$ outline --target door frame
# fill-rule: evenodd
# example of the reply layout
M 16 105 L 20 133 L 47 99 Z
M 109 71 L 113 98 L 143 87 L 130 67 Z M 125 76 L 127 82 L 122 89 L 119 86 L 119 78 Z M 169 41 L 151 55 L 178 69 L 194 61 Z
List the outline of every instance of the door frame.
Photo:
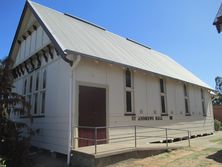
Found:
M 79 87 L 81 86 L 85 86 L 99 88 L 104 88 L 105 90 L 106 96 L 105 94 L 106 98 L 106 126 L 110 125 L 109 124 L 109 86 L 104 84 L 93 83 L 80 81 L 76 81 L 76 85 L 75 104 L 76 104 L 75 109 L 76 112 L 74 112 L 74 125 L 79 125 Z M 78 148 L 78 140 L 76 140 L 75 145 L 76 148 Z M 75 129 L 75 136 L 78 136 L 78 130 Z M 106 133 L 107 137 L 109 136 L 109 132 L 107 128 L 106 130 Z

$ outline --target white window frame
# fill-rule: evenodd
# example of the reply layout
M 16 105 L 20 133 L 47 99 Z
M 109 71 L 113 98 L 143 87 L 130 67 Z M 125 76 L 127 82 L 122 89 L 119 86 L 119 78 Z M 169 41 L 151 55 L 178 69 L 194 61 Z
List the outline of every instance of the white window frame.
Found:
M 205 102 L 204 89 L 202 88 L 200 89 L 201 93 L 201 104 L 202 112 L 203 116 L 207 116 L 206 109 Z
M 26 101 L 30 103 L 32 107 L 32 98 L 33 83 L 33 74 L 26 76 L 23 80 L 23 96 L 24 96 Z M 30 80 L 32 76 L 32 86 L 31 90 L 32 89 L 30 93 Z M 26 116 L 27 116 L 27 113 L 20 113 L 20 115 L 21 117 Z M 32 115 L 32 108 L 31 106 L 29 113 L 30 112 Z M 30 99 L 29 101 L 29 97 L 31 97 Z M 26 86 L 25 84 L 26 81 Z
M 127 68 L 124 70 L 124 78 L 125 94 L 124 93 L 125 101 L 125 115 L 133 115 L 135 114 L 134 105 L 134 88 L 133 84 L 134 86 L 133 77 L 134 79 L 133 71 L 131 69 Z M 127 105 L 128 107 L 127 102 L 127 93 L 128 91 L 131 95 L 131 111 L 127 111 Z M 126 71 L 129 70 L 130 74 L 130 79 L 131 85 L 129 88 L 126 83 L 127 82 L 126 79 L 127 81 L 126 75 Z
M 39 97 L 40 101 L 39 102 L 40 106 L 39 104 L 39 115 L 44 115 L 46 110 L 46 95 L 47 81 L 47 70 L 46 68 L 42 68 L 41 71 L 41 81 L 39 87 L 40 85 Z M 43 108 L 42 104 L 43 106 L 42 101 L 42 97 L 43 93 L 45 94 L 44 105 L 44 112 L 42 112 L 42 106 Z M 46 79 L 45 77 L 46 83 L 45 88 L 43 88 L 44 70 L 46 73 Z
M 33 101 L 32 105 L 33 104 L 32 106 L 33 110 L 32 114 L 35 116 L 39 115 L 39 100 L 40 102 L 39 98 L 40 94 L 39 96 L 40 92 L 39 94 L 40 89 L 41 79 L 41 71 L 39 70 L 37 70 L 33 73 L 35 74 L 34 81 L 33 96 Z M 35 96 L 37 93 L 37 109 L 35 114 Z M 38 88 L 36 91 L 36 85 L 37 73 L 38 75 Z
M 184 83 L 183 85 L 184 97 L 184 103 L 185 115 L 187 116 L 191 116 L 190 107 L 190 103 L 189 92 L 189 88 L 188 84 Z M 187 102 L 187 109 L 186 106 L 186 100 Z
M 23 94 L 27 101 L 29 97 L 31 97 L 30 102 L 31 106 L 30 112 L 33 116 L 34 117 L 43 116 L 45 115 L 46 107 L 46 101 L 47 83 L 47 70 L 45 66 L 44 68 L 40 69 L 37 70 L 25 77 L 23 83 Z M 46 77 L 45 79 L 46 83 L 45 88 L 43 87 L 44 71 L 46 72 Z M 37 94 L 37 109 L 35 113 L 35 97 Z M 43 113 L 42 108 L 43 102 L 42 99 L 44 93 L 44 99 L 45 97 L 44 104 L 44 111 Z M 36 83 L 37 77 L 38 74 L 38 88 L 36 91 L 36 87 L 37 81 Z M 31 76 L 32 78 L 32 83 L 31 92 L 30 90 L 30 86 Z M 22 114 L 19 115 L 22 116 L 26 116 L 28 115 Z M 26 85 L 25 87 L 25 83 L 26 81 Z
M 167 106 L 167 97 L 166 84 L 166 80 L 162 78 L 159 78 L 159 83 L 160 95 L 160 99 L 161 113 L 162 116 L 167 116 L 168 115 Z M 163 112 L 162 103 L 162 97 L 164 97 L 164 108 L 165 112 Z M 163 93 L 161 90 L 161 79 L 163 82 Z

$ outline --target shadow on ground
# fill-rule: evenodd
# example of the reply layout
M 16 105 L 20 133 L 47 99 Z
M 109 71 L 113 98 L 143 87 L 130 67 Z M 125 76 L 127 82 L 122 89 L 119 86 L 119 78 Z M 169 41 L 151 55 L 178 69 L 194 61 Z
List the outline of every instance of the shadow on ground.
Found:
M 32 155 L 32 159 L 31 157 L 33 164 L 32 162 L 32 167 L 67 167 L 66 160 L 66 156 L 61 154 L 55 154 L 53 155 L 47 151 L 45 151 L 41 150 L 41 151 L 34 152 L 36 153 Z
M 220 150 L 215 153 L 206 157 L 209 159 L 211 159 L 219 163 L 222 163 L 222 150 Z

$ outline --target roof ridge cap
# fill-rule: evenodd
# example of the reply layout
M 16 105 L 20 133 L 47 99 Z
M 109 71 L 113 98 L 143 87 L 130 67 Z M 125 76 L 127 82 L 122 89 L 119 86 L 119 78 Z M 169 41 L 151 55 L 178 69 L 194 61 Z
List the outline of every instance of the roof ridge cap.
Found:
M 83 22 L 90 25 L 100 29 L 106 31 L 106 29 L 96 24 L 86 20 L 79 17 L 75 16 L 72 15 L 67 13 L 63 13 L 64 15 L 75 19 Z

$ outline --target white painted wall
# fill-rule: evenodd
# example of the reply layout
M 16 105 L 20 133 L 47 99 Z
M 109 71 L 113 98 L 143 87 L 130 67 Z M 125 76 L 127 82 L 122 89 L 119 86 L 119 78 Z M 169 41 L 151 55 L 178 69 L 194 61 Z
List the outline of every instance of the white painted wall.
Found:
M 211 99 L 209 94 L 206 89 L 205 92 L 207 117 L 203 116 L 201 104 L 201 100 L 200 87 L 188 84 L 188 89 L 189 95 L 191 116 L 185 116 L 185 110 L 183 86 L 183 82 L 170 79 L 166 79 L 167 103 L 167 109 L 169 116 L 164 116 L 162 120 L 140 121 L 132 121 L 131 116 L 124 116 L 125 108 L 125 103 L 124 70 L 120 67 L 99 62 L 83 59 L 82 60 L 76 71 L 76 81 L 80 83 L 88 83 L 107 86 L 108 90 L 108 106 L 107 111 L 108 119 L 107 124 L 108 126 L 129 125 L 135 125 L 133 124 L 148 126 L 165 127 L 191 130 L 191 135 L 196 134 L 210 133 L 214 131 Z M 160 116 L 161 111 L 160 98 L 159 77 L 150 75 L 140 71 L 136 71 L 134 74 L 134 89 L 135 109 L 136 117 L 141 116 Z M 173 120 L 168 119 L 170 115 L 173 116 Z M 75 124 L 78 125 L 77 118 Z M 75 112 L 78 113 L 78 107 Z M 78 95 L 76 95 L 77 99 Z
M 36 133 L 32 140 L 32 144 L 35 146 L 62 153 L 67 153 L 68 143 L 68 134 L 69 100 L 69 89 L 70 85 L 69 81 L 70 73 L 69 65 L 56 55 L 55 49 L 53 51 L 54 57 L 53 61 L 48 55 L 48 62 L 45 62 L 45 59 L 42 57 L 40 58 L 42 63 L 40 70 L 45 69 L 47 70 L 46 101 L 46 105 L 44 117 L 36 118 L 38 117 L 33 117 L 34 123 L 31 125 L 33 129 L 40 129 L 40 133 Z M 38 27 L 36 31 L 33 31 L 31 35 L 27 36 L 26 40 L 23 40 L 18 50 L 15 66 L 23 62 L 35 54 L 40 50 L 49 44 L 50 44 L 50 40 L 45 33 L 41 27 Z M 29 74 L 27 72 L 22 76 L 16 79 L 14 83 L 15 87 L 15 91 L 20 94 L 23 94 L 24 79 L 35 73 L 35 71 Z M 13 116 L 13 119 L 18 119 L 19 121 L 23 121 L 29 123 L 28 118 L 22 118 L 17 114 Z M 34 109 L 34 101 L 32 101 L 32 106 Z M 37 62 L 35 59 L 34 61 L 35 65 Z M 35 82 L 33 79 L 33 84 Z M 27 65 L 30 66 L 30 64 Z
M 46 148 L 53 151 L 64 153 L 66 153 L 68 145 L 67 140 L 68 142 L 68 127 L 69 105 L 69 81 L 70 70 L 69 67 L 63 60 L 60 59 L 46 66 L 47 72 L 47 79 L 46 102 L 46 109 L 44 118 L 35 118 L 34 121 L 33 127 L 40 128 L 40 134 L 36 135 L 33 139 L 33 144 L 40 147 Z
M 17 53 L 16 59 L 15 63 L 16 62 L 15 66 L 21 63 L 33 55 L 40 50 L 46 46 L 51 43 L 50 40 L 44 31 L 41 27 L 40 25 L 37 29 L 38 30 L 33 31 L 31 35 L 27 36 L 27 38 L 21 42 L 20 46 Z
M 41 131 L 35 134 L 32 138 L 32 144 L 35 146 L 57 152 L 63 153 L 67 153 L 68 143 L 68 128 L 69 106 L 69 90 L 70 84 L 69 86 L 70 69 L 69 65 L 60 58 L 62 57 L 58 57 L 54 51 L 54 58 L 52 61 L 49 57 L 49 61 L 47 64 L 42 57 L 42 62 L 43 64 L 40 69 L 46 69 L 47 73 L 46 88 L 46 103 L 45 112 L 44 116 L 40 118 L 33 116 L 33 124 L 31 125 L 34 130 L 38 129 Z M 26 73 L 23 77 L 19 78 L 15 81 L 16 92 L 23 94 L 23 88 L 24 80 L 27 76 L 32 75 L 32 73 L 28 74 Z M 17 117 L 16 118 L 26 122 L 29 120 L 26 118 L 21 118 Z M 34 106 L 34 104 L 31 105 Z
M 107 87 L 107 126 L 130 125 L 138 125 L 186 129 L 191 130 L 192 134 L 200 134 L 213 132 L 213 122 L 212 105 L 209 93 L 205 90 L 207 116 L 202 116 L 200 87 L 192 85 L 189 85 L 190 106 L 191 116 L 185 116 L 184 95 L 182 82 L 170 79 L 166 79 L 167 105 L 167 109 L 169 116 L 163 117 L 163 120 L 139 121 L 133 121 L 131 116 L 124 115 L 125 111 L 125 73 L 123 68 L 119 66 L 95 61 L 82 58 L 82 59 L 74 74 L 76 82 L 80 84 L 83 83 Z M 46 109 L 44 117 L 40 118 L 34 118 L 33 128 L 40 129 L 40 133 L 33 137 L 32 143 L 36 146 L 62 153 L 67 153 L 68 143 L 69 115 L 70 79 L 71 72 L 69 65 L 54 53 L 54 58 L 52 61 L 49 57 L 49 61 L 47 64 L 42 57 L 42 68 L 46 68 L 47 72 L 46 101 Z M 160 96 L 159 77 L 138 70 L 134 72 L 134 108 L 136 116 L 160 116 L 161 111 Z M 50 43 L 49 39 L 41 27 L 38 27 L 26 40 L 22 41 L 17 58 L 16 65 L 22 62 Z M 24 78 L 25 77 L 31 74 L 26 74 L 15 81 L 16 90 L 18 93 L 22 93 Z M 78 125 L 78 103 L 74 108 L 74 125 Z M 121 133 L 121 131 L 111 131 L 108 133 L 112 136 Z M 76 103 L 78 100 L 78 94 L 74 94 L 74 99 Z M 173 116 L 173 120 L 168 119 L 170 115 Z M 74 87 L 77 93 L 78 92 L 78 87 Z M 128 129 L 129 132 L 133 130 Z M 27 119 L 21 119 L 25 121 Z
M 199 86 L 189 85 L 190 106 L 191 114 L 193 116 L 185 116 L 184 98 L 183 87 L 183 83 L 179 81 L 168 79 L 166 79 L 167 101 L 167 109 L 169 116 L 173 116 L 173 120 L 170 120 L 169 117 L 163 117 L 163 120 L 141 121 L 133 121 L 131 116 L 125 116 L 125 88 L 124 69 L 121 67 L 100 62 L 100 63 L 82 58 L 80 63 L 75 72 L 76 82 L 80 84 L 83 83 L 107 87 L 108 98 L 107 109 L 107 126 L 130 125 L 138 125 L 175 128 L 191 130 L 192 134 L 200 134 L 213 132 L 213 121 L 212 106 L 209 93 L 205 90 L 207 117 L 202 116 L 201 97 Z M 34 118 L 33 128 L 40 128 L 40 133 L 33 137 L 33 145 L 61 153 L 67 153 L 68 143 L 69 100 L 70 94 L 69 90 L 70 86 L 69 78 L 71 74 L 69 65 L 59 57 L 55 59 L 51 60 L 47 63 L 44 62 L 42 68 L 47 68 L 47 80 L 46 107 L 45 116 L 42 118 Z M 137 70 L 134 74 L 134 94 L 135 104 L 134 104 L 136 116 L 159 116 L 161 112 L 160 101 L 160 97 L 159 78 Z M 110 130 L 109 132 L 110 136 L 115 136 L 127 131 L 129 132 L 133 132 L 132 128 L 121 130 Z M 22 77 L 16 81 L 16 88 L 19 93 L 22 93 L 23 78 Z M 74 108 L 74 124 L 78 126 L 78 103 Z M 78 95 L 75 95 L 73 100 L 78 101 Z M 152 132 L 152 134 L 161 134 L 164 132 L 159 132 Z M 140 129 L 141 133 L 144 130 Z

